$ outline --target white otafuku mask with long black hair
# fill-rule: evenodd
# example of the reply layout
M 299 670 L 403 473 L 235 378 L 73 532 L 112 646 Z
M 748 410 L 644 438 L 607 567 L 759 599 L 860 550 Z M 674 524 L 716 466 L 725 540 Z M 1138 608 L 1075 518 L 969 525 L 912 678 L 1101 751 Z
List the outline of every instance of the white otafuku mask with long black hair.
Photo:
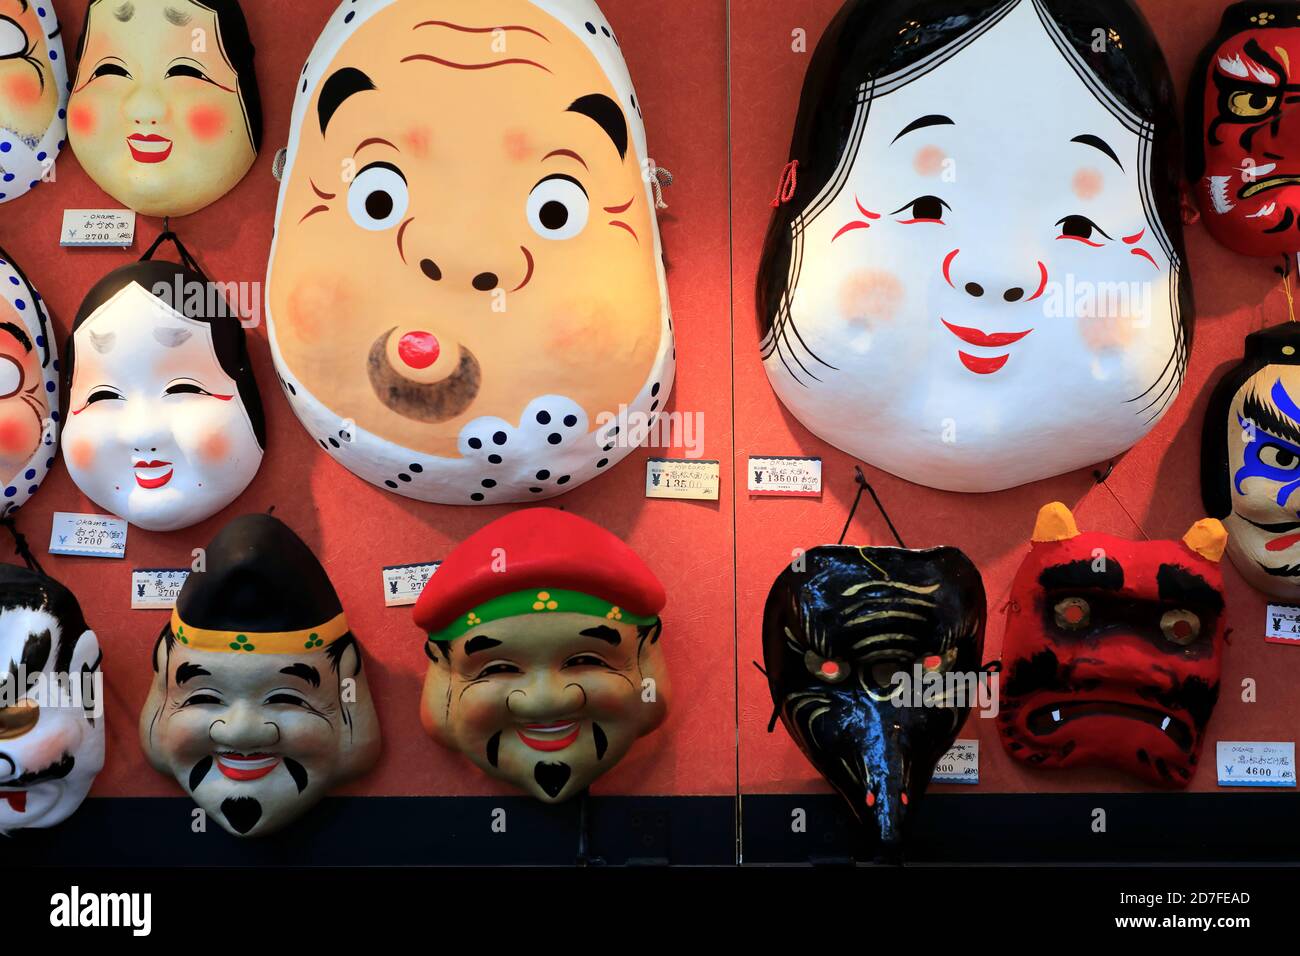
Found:
M 1125 0 L 1017 0 L 976 4 L 951 0 L 852 1 L 830 28 L 809 71 L 791 157 L 800 161 L 793 199 L 778 210 L 765 252 L 759 286 L 764 366 L 781 401 L 816 435 L 869 462 L 918 484 L 965 493 L 1002 490 L 1103 461 L 1124 452 L 1148 432 L 1177 396 L 1189 347 L 1190 322 L 1177 195 L 1180 158 L 1173 144 L 1173 96 L 1167 70 L 1146 24 Z

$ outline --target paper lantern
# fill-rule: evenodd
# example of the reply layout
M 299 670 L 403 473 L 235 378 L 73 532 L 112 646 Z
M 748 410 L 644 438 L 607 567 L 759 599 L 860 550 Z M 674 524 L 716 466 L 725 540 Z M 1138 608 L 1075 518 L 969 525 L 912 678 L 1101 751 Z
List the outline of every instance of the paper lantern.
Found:
M 674 382 L 674 346 L 641 110 L 614 32 L 591 0 L 363 0 L 341 4 L 325 26 L 298 84 L 268 276 L 268 323 L 273 355 L 290 404 L 320 447 L 349 470 L 379 487 L 422 500 L 468 505 L 543 500 L 575 488 L 616 465 L 656 427 Z
M 1170 75 L 1149 28 L 1128 0 L 850 0 L 827 29 L 807 72 L 786 175 L 763 253 L 757 291 L 763 360 L 772 385 L 785 407 L 814 434 L 858 458 L 920 485 L 960 492 L 991 493 L 1117 457 L 1148 433 L 1177 397 L 1190 348 L 1192 312 L 1180 217 L 1180 158 Z

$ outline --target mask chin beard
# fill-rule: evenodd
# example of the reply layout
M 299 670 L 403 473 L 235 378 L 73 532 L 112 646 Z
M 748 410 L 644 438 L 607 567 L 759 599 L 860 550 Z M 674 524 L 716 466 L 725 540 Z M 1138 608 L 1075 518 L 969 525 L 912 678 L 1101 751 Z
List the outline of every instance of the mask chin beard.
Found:
M 221 805 L 221 811 L 226 820 L 234 830 L 242 836 L 248 834 L 259 822 L 263 814 L 263 810 L 259 801 L 251 797 L 227 798 Z
M 552 800 L 557 799 L 568 783 L 572 773 L 571 767 L 563 762 L 543 763 L 536 764 L 534 771 L 534 778 L 537 784 Z
M 378 400 L 400 416 L 424 423 L 436 424 L 454 419 L 466 412 L 478 396 L 482 382 L 481 366 L 473 353 L 463 347 L 459 348 L 460 358 L 456 371 L 446 380 L 428 384 L 414 382 L 404 377 L 392 366 L 387 353 L 388 342 L 396 330 L 391 328 L 373 343 L 367 363 L 370 384 Z

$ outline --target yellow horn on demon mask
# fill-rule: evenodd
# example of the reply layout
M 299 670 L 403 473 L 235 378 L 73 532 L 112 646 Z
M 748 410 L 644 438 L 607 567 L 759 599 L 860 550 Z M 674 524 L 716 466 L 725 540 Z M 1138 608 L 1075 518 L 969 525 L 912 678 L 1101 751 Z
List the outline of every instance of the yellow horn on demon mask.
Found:
M 273 356 L 294 412 L 325 451 L 364 480 L 412 498 L 451 504 L 491 504 L 548 499 L 593 478 L 626 456 L 662 410 L 674 378 L 674 345 L 640 108 L 614 31 L 591 0 L 362 0 L 341 5 L 327 24 L 299 81 L 268 276 L 267 305 Z

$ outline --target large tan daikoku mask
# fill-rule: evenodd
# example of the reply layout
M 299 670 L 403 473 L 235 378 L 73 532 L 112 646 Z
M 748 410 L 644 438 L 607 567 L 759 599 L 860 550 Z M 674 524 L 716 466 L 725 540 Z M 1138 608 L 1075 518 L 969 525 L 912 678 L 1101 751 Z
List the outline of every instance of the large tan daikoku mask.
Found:
M 206 569 L 190 574 L 154 650 L 155 676 L 138 724 L 142 747 L 155 769 L 174 778 L 210 818 L 234 836 L 264 836 L 296 820 L 337 785 L 365 773 L 379 757 L 379 725 L 362 666 L 362 654 L 326 573 L 307 546 L 282 523 L 267 515 L 247 515 L 230 522 L 205 550 Z
M 612 467 L 638 442 L 627 433 L 659 413 L 672 388 L 674 364 L 671 324 L 640 109 L 614 33 L 591 0 L 362 0 L 341 5 L 324 29 L 299 84 L 268 279 L 268 315 L 274 358 L 292 407 L 322 448 L 366 481 L 418 499 L 466 505 L 538 500 L 560 494 Z
M 261 107 L 253 61 L 254 51 L 239 0 L 91 0 L 82 34 L 77 75 L 68 107 L 70 142 L 79 162 L 94 181 L 119 203 L 140 213 L 159 217 L 188 215 L 209 205 L 230 191 L 252 167 L 261 142 Z

